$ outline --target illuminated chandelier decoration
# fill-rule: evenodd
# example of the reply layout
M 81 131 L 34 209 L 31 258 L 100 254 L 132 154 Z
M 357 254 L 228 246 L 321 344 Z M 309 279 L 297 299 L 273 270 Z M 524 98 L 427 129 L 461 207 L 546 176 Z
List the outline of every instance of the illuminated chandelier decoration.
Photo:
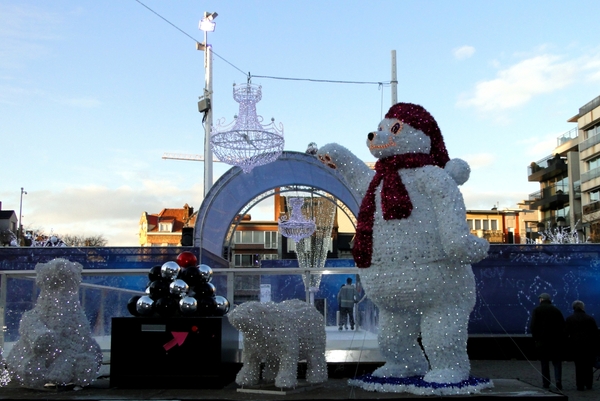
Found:
M 289 218 L 286 216 L 281 216 L 278 223 L 279 231 L 284 237 L 291 238 L 297 243 L 302 239 L 310 236 L 316 231 L 316 224 L 314 219 L 310 220 L 303 215 L 301 210 L 304 203 L 304 199 L 300 197 L 291 197 L 287 199 L 292 209 Z
M 316 228 L 313 234 L 302 239 L 296 243 L 296 251 L 299 267 L 307 269 L 320 269 L 324 268 L 327 255 L 331 242 L 331 235 L 334 223 L 335 212 L 337 208 L 330 195 L 323 194 L 320 196 L 307 198 L 303 206 L 306 210 L 306 214 L 314 217 Z M 314 295 L 320 286 L 322 274 L 314 274 L 305 275 L 305 284 L 309 291 Z
M 284 148 L 283 128 L 282 124 L 276 125 L 273 118 L 269 125 L 261 125 L 262 117 L 256 115 L 256 103 L 260 101 L 262 97 L 261 86 L 254 85 L 249 82 L 244 85 L 234 86 L 233 93 L 234 100 L 239 103 L 239 112 L 234 121 L 226 126 L 220 125 L 223 119 L 218 121 L 217 126 L 212 128 L 211 139 L 211 144 L 213 152 L 219 160 L 230 165 L 240 167 L 244 173 L 248 173 L 255 167 L 275 161 L 280 155 Z

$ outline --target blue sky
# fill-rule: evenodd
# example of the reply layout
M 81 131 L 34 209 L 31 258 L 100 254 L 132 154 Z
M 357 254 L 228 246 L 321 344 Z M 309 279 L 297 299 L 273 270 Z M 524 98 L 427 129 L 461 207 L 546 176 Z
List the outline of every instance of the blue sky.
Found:
M 421 104 L 433 114 L 442 130 L 450 156 L 466 159 L 472 167 L 471 179 L 461 188 L 468 209 L 511 208 L 540 187 L 527 181 L 527 165 L 552 153 L 558 136 L 577 126 L 567 122 L 587 102 L 600 95 L 600 3 L 596 1 L 316 1 L 140 1 L 199 42 L 204 38 L 197 25 L 204 11 L 218 12 L 216 30 L 207 38 L 216 53 L 213 66 L 214 116 L 231 122 L 239 107 L 232 97 L 232 84 L 245 84 L 248 74 L 259 76 L 387 83 L 391 77 L 391 50 L 397 52 L 398 100 Z M 203 163 L 161 159 L 164 152 L 202 154 L 204 131 L 196 103 L 204 88 L 203 52 L 195 50 L 195 41 L 134 0 L 106 1 L 0 1 L 0 107 L 1 169 L 0 199 L 3 209 L 19 210 L 21 186 L 28 192 L 23 198 L 23 225 L 63 234 L 104 235 L 112 246 L 138 245 L 138 223 L 142 212 L 157 213 L 164 207 L 201 206 L 203 190 Z M 365 146 L 366 134 L 375 129 L 391 103 L 390 86 L 325 83 L 255 78 L 251 81 L 262 86 L 263 98 L 257 105 L 258 115 L 283 123 L 287 150 L 304 151 L 308 143 L 340 142 L 366 161 L 374 161 Z M 230 167 L 214 164 L 215 180 Z

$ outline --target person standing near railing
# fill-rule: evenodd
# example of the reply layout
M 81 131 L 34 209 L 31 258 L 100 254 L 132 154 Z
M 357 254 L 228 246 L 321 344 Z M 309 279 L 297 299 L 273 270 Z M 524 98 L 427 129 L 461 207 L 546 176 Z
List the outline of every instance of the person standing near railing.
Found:
M 581 300 L 577 300 L 572 303 L 573 314 L 566 318 L 566 330 L 575 366 L 575 373 L 577 390 L 581 391 L 586 389 L 591 390 L 593 383 L 593 370 L 598 351 L 598 327 L 594 318 L 585 312 L 585 305 Z
M 539 305 L 532 311 L 530 329 L 534 342 L 536 351 L 541 364 L 543 387 L 549 389 L 551 381 L 549 365 L 551 360 L 554 369 L 555 385 L 558 390 L 562 390 L 562 366 L 563 352 L 565 341 L 565 321 L 562 312 L 552 304 L 550 295 L 546 293 L 539 294 Z
M 340 308 L 340 312 L 339 331 L 345 326 L 346 330 L 348 329 L 348 319 L 349 321 L 351 330 L 354 330 L 355 323 L 354 316 L 354 304 L 358 302 L 358 293 L 355 287 L 352 283 L 352 278 L 348 277 L 346 281 L 346 285 L 342 286 L 338 293 L 338 303 Z

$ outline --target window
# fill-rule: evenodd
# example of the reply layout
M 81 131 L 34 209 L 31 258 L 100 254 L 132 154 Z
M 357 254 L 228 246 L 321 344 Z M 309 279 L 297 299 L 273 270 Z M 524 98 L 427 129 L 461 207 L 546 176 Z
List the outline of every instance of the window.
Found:
M 600 201 L 600 189 L 597 189 L 590 192 L 589 193 L 589 203 Z
M 172 230 L 172 223 L 159 223 L 159 231 L 162 232 L 171 232 Z
M 588 171 L 592 170 L 598 167 L 600 167 L 600 156 L 589 160 L 587 163 L 588 167 Z
M 267 249 L 278 249 L 278 232 L 276 231 L 267 231 L 265 232 L 264 233 L 264 247 Z
M 467 223 L 470 230 L 498 230 L 498 219 L 467 219 Z
M 261 255 L 257 254 L 234 254 L 234 267 L 259 267 L 260 263 Z
M 262 244 L 266 241 L 264 239 L 265 237 L 265 232 L 261 231 L 236 231 L 234 235 L 234 243 L 239 244 Z
M 585 131 L 586 133 L 586 139 L 588 139 L 592 137 L 593 136 L 600 134 L 600 124 L 599 124 Z

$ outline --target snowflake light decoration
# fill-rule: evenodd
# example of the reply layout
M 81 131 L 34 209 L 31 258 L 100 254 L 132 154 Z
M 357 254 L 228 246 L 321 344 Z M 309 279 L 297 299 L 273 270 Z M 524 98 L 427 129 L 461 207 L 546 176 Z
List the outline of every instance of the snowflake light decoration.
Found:
M 239 113 L 234 122 L 224 127 L 219 119 L 217 126 L 212 128 L 211 139 L 212 150 L 219 160 L 228 164 L 241 167 L 244 173 L 249 173 L 254 167 L 270 163 L 276 160 L 284 149 L 283 125 L 276 126 L 273 118 L 269 125 L 261 125 L 262 119 L 256 112 L 256 103 L 262 99 L 262 87 L 248 83 L 240 86 L 234 85 L 233 94 L 234 100 L 239 103 Z

